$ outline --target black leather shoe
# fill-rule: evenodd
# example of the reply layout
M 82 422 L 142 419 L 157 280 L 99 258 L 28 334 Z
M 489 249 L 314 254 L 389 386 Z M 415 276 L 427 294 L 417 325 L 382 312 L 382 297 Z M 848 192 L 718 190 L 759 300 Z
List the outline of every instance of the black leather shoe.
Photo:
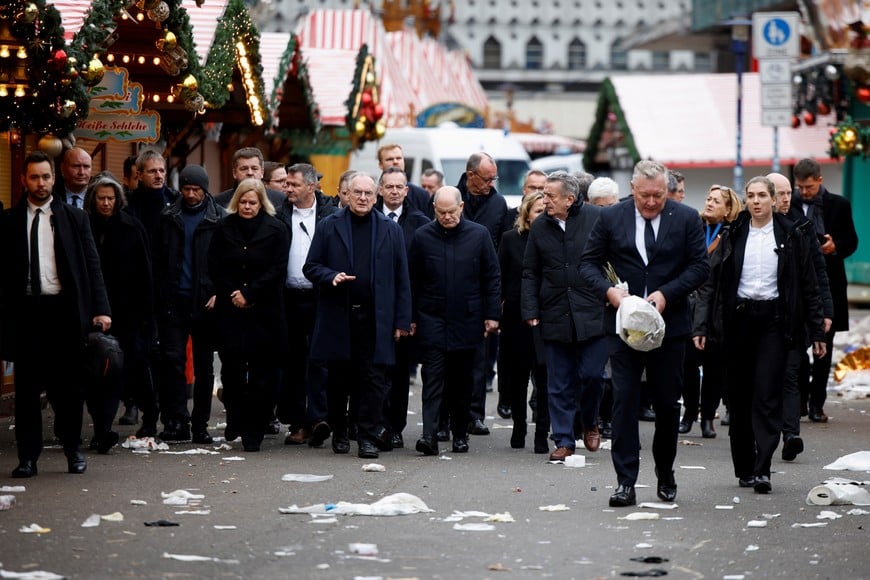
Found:
M 419 452 L 427 456 L 439 455 L 438 441 L 430 436 L 425 436 L 425 435 L 417 440 L 415 448 L 417 452 Z
M 692 427 L 693 421 L 684 417 L 679 423 L 678 432 L 681 434 L 686 434 L 690 432 Z
M 525 439 L 527 432 L 524 424 L 520 427 L 514 427 L 511 434 L 510 443 L 511 448 L 516 449 L 521 449 L 525 447 Z
M 702 420 L 701 424 L 702 438 L 715 438 L 716 434 L 712 420 Z
M 497 407 L 497 412 L 500 417 L 504 419 L 510 419 L 512 415 L 512 411 L 510 405 L 500 404 Z
M 399 449 L 404 447 L 404 442 L 403 437 L 401 433 L 393 433 L 391 437 L 391 444 L 394 449 Z
M 136 438 L 153 437 L 157 436 L 157 431 L 156 424 L 144 424 L 141 428 L 137 430 L 135 434 Z
M 722 418 L 720 422 L 721 427 L 722 426 L 730 426 L 730 411 L 726 410 L 725 414 Z
M 469 423 L 467 431 L 469 434 L 476 435 L 489 435 L 491 430 L 485 425 L 481 419 L 474 419 Z
M 656 414 L 654 410 L 650 407 L 646 407 L 641 410 L 640 419 L 641 421 L 652 422 L 656 421 Z
M 754 489 L 755 493 L 762 494 L 767 494 L 772 490 L 772 486 L 770 480 L 771 479 L 767 476 L 760 475 L 755 477 Z
M 782 458 L 785 461 L 792 461 L 796 459 L 797 455 L 804 451 L 804 444 L 801 437 L 792 435 L 783 439 Z
M 179 427 L 181 426 L 167 426 L 158 436 L 162 441 L 171 442 L 182 442 L 191 440 L 191 435 L 189 426 Z
M 672 502 L 676 499 L 677 491 L 677 484 L 676 484 L 673 471 L 663 476 L 658 473 L 658 469 L 656 467 L 656 474 L 658 479 L 657 488 L 657 495 L 663 502 Z
M 376 446 L 372 441 L 366 440 L 358 440 L 358 457 L 368 459 L 377 459 L 379 456 L 378 448 Z
M 609 499 L 609 507 L 628 507 L 636 504 L 636 498 L 635 489 L 633 486 L 623 485 L 619 485 Z
M 602 439 L 612 439 L 613 435 L 613 429 L 611 421 L 602 421 L 600 428 L 600 434 Z
M 79 451 L 67 455 L 68 467 L 68 473 L 73 474 L 82 474 L 86 471 L 87 465 L 85 458 Z
M 310 447 L 319 447 L 329 438 L 331 431 L 329 424 L 324 421 L 320 421 L 313 426 L 308 443 Z
M 826 423 L 828 420 L 828 416 L 824 412 L 822 408 L 814 408 L 810 407 L 808 415 L 810 421 L 818 423 Z
M 539 454 L 545 454 L 550 452 L 549 442 L 548 437 L 548 432 L 540 431 L 536 431 L 534 437 L 534 453 Z
M 125 409 L 125 413 L 119 419 L 117 424 L 125 426 L 130 426 L 138 424 L 138 408 L 134 405 L 128 405 Z
M 96 449 L 99 454 L 107 454 L 111 449 L 113 447 L 119 443 L 119 434 L 116 432 L 110 431 L 97 438 L 97 444 Z
M 453 440 L 452 447 L 452 451 L 455 453 L 467 453 L 469 450 L 469 446 L 467 440 L 463 438 L 457 438 Z
M 340 437 L 339 438 L 333 437 L 332 442 L 332 448 L 334 453 L 339 454 L 348 454 L 350 450 L 350 443 L 348 438 Z
M 192 442 L 200 444 L 212 444 L 213 440 L 212 436 L 208 433 L 207 429 L 203 428 L 204 429 L 194 431 L 192 435 Z
M 38 474 L 37 463 L 33 460 L 22 460 L 19 464 L 12 472 L 11 477 L 14 478 L 30 478 L 35 476 Z
M 754 476 L 742 477 L 738 478 L 738 483 L 739 487 L 743 488 L 747 488 L 754 487 L 756 483 L 756 477 Z
M 384 427 L 380 427 L 378 430 L 373 443 L 379 451 L 385 452 L 392 451 L 393 447 L 390 432 Z
M 440 430 L 436 433 L 436 437 L 437 441 L 448 441 L 450 440 L 450 436 L 449 432 L 445 429 L 444 430 Z

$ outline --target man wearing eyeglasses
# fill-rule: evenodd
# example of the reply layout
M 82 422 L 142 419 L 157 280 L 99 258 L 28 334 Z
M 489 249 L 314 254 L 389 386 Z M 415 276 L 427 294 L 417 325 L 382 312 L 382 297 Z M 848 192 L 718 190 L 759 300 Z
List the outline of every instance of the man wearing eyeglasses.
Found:
M 256 147 L 245 147 L 234 151 L 232 158 L 232 173 L 234 181 L 232 187 L 215 195 L 214 200 L 220 206 L 226 209 L 233 196 L 236 186 L 244 179 L 248 178 L 263 179 L 264 175 L 264 158 L 262 152 Z M 283 188 L 274 186 L 274 184 L 266 183 L 267 196 L 276 209 L 284 202 Z
M 826 333 L 827 352 L 823 357 L 814 357 L 811 372 L 808 361 L 801 370 L 804 379 L 798 381 L 803 385 L 809 384 L 808 394 L 802 394 L 802 398 L 808 399 L 808 415 L 811 422 L 827 422 L 828 418 L 823 409 L 826 397 L 826 389 L 832 361 L 832 348 L 834 333 L 849 329 L 847 285 L 844 260 L 854 253 L 858 244 L 858 238 L 853 221 L 851 203 L 845 198 L 830 192 L 824 187 L 820 164 L 809 158 L 800 160 L 793 168 L 796 190 L 792 197 L 791 211 L 798 211 L 812 222 L 824 257 L 833 303 L 833 325 Z M 810 375 L 808 383 L 806 376 Z
M 303 269 L 315 232 L 324 218 L 338 211 L 332 203 L 325 203 L 316 195 L 317 172 L 311 164 L 299 163 L 289 166 L 284 172 L 285 200 L 276 209 L 276 217 L 286 225 L 291 240 L 285 281 L 284 300 L 290 346 L 277 399 L 277 415 L 279 422 L 289 425 L 284 444 L 299 445 L 306 443 L 314 447 L 322 445 L 332 431 L 327 421 L 326 364 L 310 348 L 316 313 L 316 292 L 312 284 L 303 274 Z
M 303 271 L 317 291 L 317 313 L 310 349 L 328 364 L 327 391 L 329 422 L 333 432 L 332 447 L 337 455 L 350 452 L 348 436 L 348 399 L 355 396 L 358 454 L 362 458 L 377 458 L 379 449 L 390 450 L 389 441 L 378 440 L 378 429 L 382 426 L 384 401 L 387 394 L 387 368 L 395 363 L 395 342 L 410 333 L 411 315 L 411 298 L 405 247 L 400 227 L 380 211 L 373 211 L 377 193 L 375 180 L 366 173 L 357 173 L 351 180 L 348 198 L 349 205 L 324 219 L 315 232 Z

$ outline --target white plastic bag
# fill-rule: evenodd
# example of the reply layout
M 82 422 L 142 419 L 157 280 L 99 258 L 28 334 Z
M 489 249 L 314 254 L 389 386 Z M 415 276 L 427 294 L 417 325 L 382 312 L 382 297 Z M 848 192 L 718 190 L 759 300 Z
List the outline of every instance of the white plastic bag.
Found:
M 661 346 L 665 333 L 665 324 L 661 315 L 652 304 L 640 297 L 632 295 L 627 297 L 622 300 L 616 314 L 616 332 L 625 343 L 633 349 L 646 352 Z

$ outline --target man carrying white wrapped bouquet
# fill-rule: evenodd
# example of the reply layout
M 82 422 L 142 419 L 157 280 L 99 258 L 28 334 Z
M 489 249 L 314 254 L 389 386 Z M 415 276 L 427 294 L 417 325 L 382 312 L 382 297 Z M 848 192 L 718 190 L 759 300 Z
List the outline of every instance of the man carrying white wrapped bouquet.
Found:
M 655 432 L 652 448 L 657 480 L 657 496 L 665 502 L 675 501 L 677 489 L 673 469 L 677 446 L 684 349 L 693 326 L 686 297 L 705 282 L 710 272 L 702 226 L 698 212 L 667 198 L 667 169 L 658 162 L 643 160 L 635 166 L 631 183 L 632 197 L 616 205 L 604 209 L 589 238 L 580 265 L 580 276 L 606 303 L 606 326 L 612 334 L 609 338 L 614 391 L 612 460 L 617 474 L 618 486 L 608 502 L 612 508 L 636 505 L 635 487 L 639 472 L 639 420 L 642 375 L 645 369 L 656 415 Z M 636 350 L 616 334 L 615 313 L 627 296 L 639 296 L 654 306 L 664 319 L 665 331 L 661 345 L 650 350 Z M 604 273 L 608 262 L 617 277 L 628 285 L 619 286 Z

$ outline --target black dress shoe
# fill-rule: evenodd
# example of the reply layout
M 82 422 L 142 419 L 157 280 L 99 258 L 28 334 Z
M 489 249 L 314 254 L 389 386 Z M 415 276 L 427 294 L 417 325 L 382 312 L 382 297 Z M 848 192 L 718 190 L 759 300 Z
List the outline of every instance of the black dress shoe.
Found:
M 641 410 L 640 419 L 641 421 L 652 422 L 656 421 L 656 414 L 654 410 L 650 407 L 645 407 Z
M 335 454 L 348 454 L 350 450 L 350 443 L 348 438 L 344 437 L 333 437 L 332 442 L 332 449 Z
M 191 440 L 191 435 L 189 426 L 167 426 L 158 436 L 162 441 L 171 442 L 182 442 Z
M 22 460 L 19 464 L 11 473 L 12 478 L 30 478 L 36 476 L 38 473 L 37 464 L 35 460 Z
M 673 471 L 663 476 L 658 473 L 658 469 L 656 467 L 656 474 L 658 479 L 657 488 L 657 495 L 663 502 L 672 502 L 675 500 L 677 493 L 677 484 L 676 484 Z
M 125 426 L 130 426 L 138 424 L 138 410 L 136 406 L 131 404 L 131 405 L 126 406 L 124 415 L 118 419 L 118 424 Z
M 393 448 L 399 449 L 404 447 L 404 442 L 403 437 L 401 433 L 393 433 L 391 436 L 391 443 Z
M 467 453 L 469 450 L 469 446 L 467 440 L 463 438 L 454 438 L 452 445 L 452 451 L 455 453 Z
M 730 424 L 730 411 L 726 409 L 725 415 L 722 418 L 720 422 L 721 427 L 722 426 L 729 426 Z
M 143 424 L 143 426 L 137 430 L 135 434 L 136 438 L 153 437 L 157 436 L 157 431 L 156 424 Z
M 117 432 L 109 431 L 96 438 L 97 442 L 96 449 L 99 454 L 107 454 L 111 449 L 113 447 L 119 443 L 119 435 Z
M 85 458 L 79 451 L 67 455 L 68 467 L 68 473 L 73 474 L 82 474 L 86 471 L 87 465 Z
M 485 425 L 481 419 L 474 419 L 469 423 L 467 431 L 469 434 L 476 435 L 489 435 L 491 430 Z
M 828 416 L 824 412 L 822 408 L 816 408 L 810 407 L 808 415 L 810 421 L 818 423 L 826 423 L 828 420 Z
M 797 455 L 804 451 L 804 444 L 801 437 L 792 435 L 784 438 L 782 452 L 782 459 L 786 461 L 792 461 L 796 459 Z
M 328 423 L 324 421 L 319 421 L 312 428 L 308 444 L 312 447 L 319 447 L 328 439 L 331 433 L 331 429 Z
M 437 441 L 449 441 L 450 439 L 450 435 L 448 431 L 449 430 L 444 429 L 440 430 L 436 433 L 436 437 Z
M 681 434 L 686 434 L 690 432 L 692 427 L 693 421 L 684 417 L 680 422 L 678 428 L 678 432 Z
M 423 435 L 420 439 L 417 440 L 415 448 L 417 452 L 419 452 L 427 456 L 439 455 L 438 441 L 430 436 Z
M 375 444 L 371 441 L 363 439 L 358 440 L 358 457 L 368 459 L 377 459 L 379 455 L 378 449 Z
M 755 477 L 754 489 L 755 493 L 762 494 L 768 494 L 772 489 L 772 487 L 769 476 L 759 475 Z
M 747 488 L 754 487 L 756 483 L 756 478 L 753 474 L 753 476 L 743 477 L 738 478 L 738 483 L 739 487 L 743 488 Z
M 623 485 L 619 485 L 609 499 L 609 507 L 628 507 L 636 504 L 636 498 L 635 489 L 633 486 Z
M 192 442 L 200 444 L 212 444 L 213 440 L 212 436 L 208 433 L 207 429 L 203 428 L 194 431 L 192 435 Z
M 510 443 L 511 448 L 517 449 L 521 449 L 525 447 L 525 439 L 527 432 L 524 424 L 520 427 L 514 427 L 511 434 Z
M 500 417 L 504 419 L 510 419 L 512 415 L 512 411 L 510 405 L 499 404 L 497 407 L 497 412 Z
M 377 432 L 376 436 L 372 442 L 378 450 L 385 452 L 392 451 L 393 447 L 390 432 L 384 427 L 380 427 Z
M 534 437 L 534 453 L 539 454 L 545 454 L 550 452 L 549 442 L 548 437 L 548 432 L 542 431 L 536 431 Z
M 713 424 L 713 420 L 701 420 L 701 430 L 703 438 L 716 438 L 716 433 Z
M 613 429 L 611 421 L 602 421 L 600 428 L 600 434 L 602 439 L 612 439 L 613 435 Z

